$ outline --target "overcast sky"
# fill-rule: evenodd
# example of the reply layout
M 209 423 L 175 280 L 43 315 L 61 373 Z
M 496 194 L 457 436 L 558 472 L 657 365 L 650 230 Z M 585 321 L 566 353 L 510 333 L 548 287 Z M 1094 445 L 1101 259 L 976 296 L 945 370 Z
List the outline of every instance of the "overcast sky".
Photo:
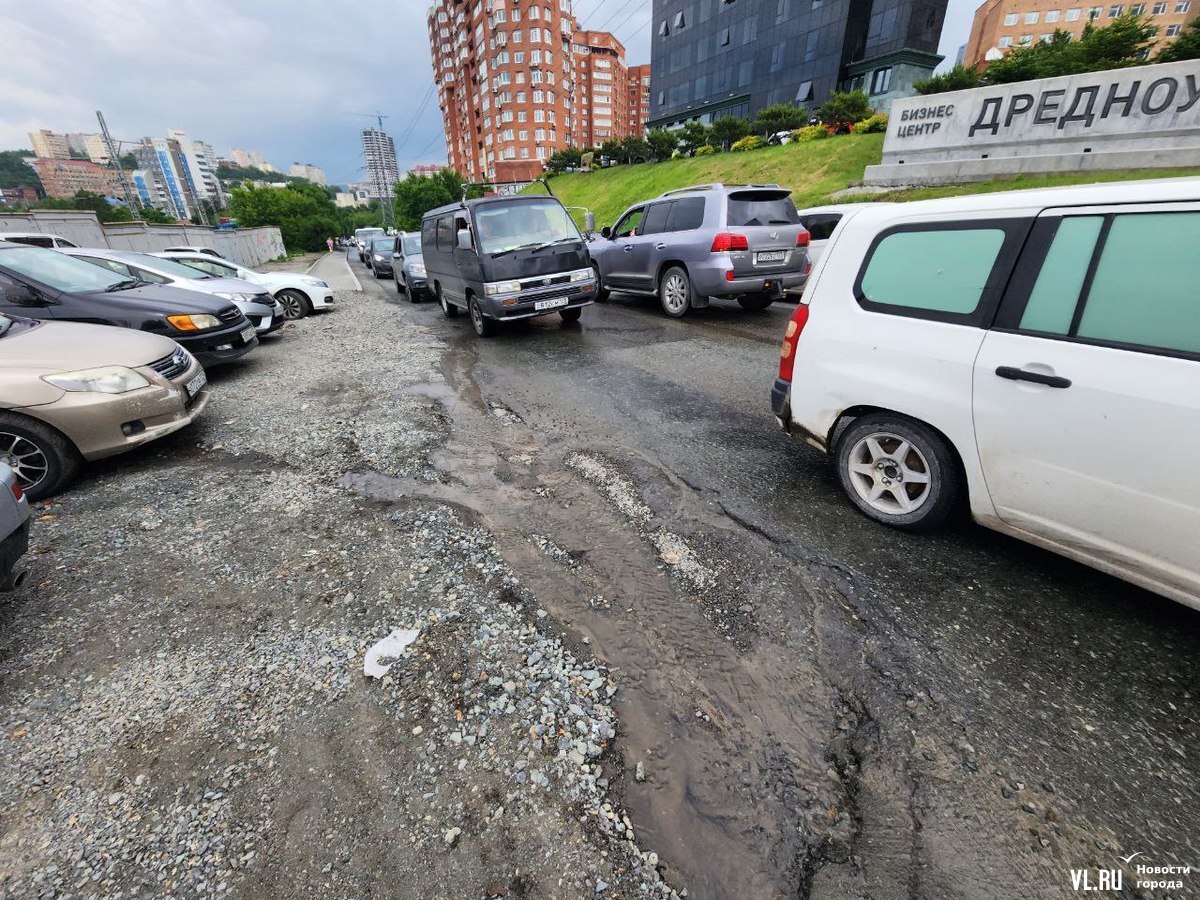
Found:
M 388 117 L 383 126 L 395 138 L 402 171 L 417 163 L 445 161 L 440 115 L 434 98 L 425 19 L 429 0 L 389 0 L 367 4 L 306 0 L 54 0 L 51 4 L 6 2 L 0 8 L 6 71 L 0 105 L 0 149 L 29 148 L 28 132 L 46 127 L 57 132 L 98 130 L 94 111 L 103 110 L 115 139 L 131 141 L 177 128 L 211 144 L 222 155 L 234 146 L 258 151 L 282 170 L 294 160 L 324 167 L 331 184 L 365 179 L 358 135 L 376 109 Z M 649 62 L 650 0 L 575 0 L 575 11 L 585 28 L 615 31 L 626 47 L 629 64 Z M 967 36 L 976 0 L 951 0 L 941 49 L 951 60 Z

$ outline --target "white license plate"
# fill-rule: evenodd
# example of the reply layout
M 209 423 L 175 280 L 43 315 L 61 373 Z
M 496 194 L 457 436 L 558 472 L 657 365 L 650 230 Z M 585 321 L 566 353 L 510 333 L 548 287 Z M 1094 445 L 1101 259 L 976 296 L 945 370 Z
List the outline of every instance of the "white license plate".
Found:
M 765 251 L 756 253 L 756 262 L 760 263 L 777 262 L 781 262 L 785 260 L 787 255 L 787 251 Z
M 253 326 L 249 326 L 241 331 L 240 334 L 243 343 L 248 343 L 255 335 L 255 329 Z
M 535 310 L 543 310 L 566 306 L 569 302 L 569 298 L 558 298 L 558 299 L 538 301 L 535 304 Z
M 189 400 L 195 396 L 204 386 L 207 382 L 207 377 L 205 372 L 201 371 L 185 384 L 185 389 Z

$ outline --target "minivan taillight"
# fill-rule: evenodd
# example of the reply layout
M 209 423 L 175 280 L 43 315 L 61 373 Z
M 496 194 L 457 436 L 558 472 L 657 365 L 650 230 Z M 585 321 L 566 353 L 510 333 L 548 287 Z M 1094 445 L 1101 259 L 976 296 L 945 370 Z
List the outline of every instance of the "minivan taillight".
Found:
M 780 353 L 780 360 L 778 378 L 789 383 L 792 381 L 795 358 L 799 338 L 808 320 L 809 314 L 809 306 L 803 303 L 797 305 L 788 323 Z
M 748 238 L 743 234 L 722 232 L 715 235 L 711 248 L 711 252 L 724 252 L 749 249 Z
M 797 233 L 796 240 L 796 247 L 808 247 L 810 243 L 810 233 L 805 229 L 803 229 Z

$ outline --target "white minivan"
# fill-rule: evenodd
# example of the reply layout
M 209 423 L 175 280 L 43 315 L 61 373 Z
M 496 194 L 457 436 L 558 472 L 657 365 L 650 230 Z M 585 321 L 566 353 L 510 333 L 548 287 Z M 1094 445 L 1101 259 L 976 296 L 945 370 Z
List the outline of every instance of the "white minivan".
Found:
M 934 527 L 964 499 L 977 522 L 1063 554 L 1200 609 L 1200 478 L 1194 478 L 1200 425 L 1200 179 L 1186 178 L 1071 187 L 872 206 L 845 212 L 812 274 L 785 336 L 771 404 L 782 427 L 833 456 L 843 489 L 860 511 L 882 523 L 915 530 Z

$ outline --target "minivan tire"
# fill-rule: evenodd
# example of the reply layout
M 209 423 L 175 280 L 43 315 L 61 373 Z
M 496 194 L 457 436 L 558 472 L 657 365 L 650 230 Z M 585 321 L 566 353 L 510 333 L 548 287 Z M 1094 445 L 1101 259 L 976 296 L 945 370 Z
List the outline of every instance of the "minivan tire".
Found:
M 495 320 L 484 315 L 475 296 L 471 295 L 468 299 L 468 310 L 474 330 L 479 337 L 486 338 L 495 334 L 498 325 Z
M 564 323 L 574 323 L 580 320 L 582 312 L 582 308 L 576 307 L 577 308 L 562 309 L 559 314 Z
M 32 502 L 52 496 L 61 490 L 75 477 L 83 461 L 76 447 L 59 432 L 36 420 L 22 415 L 4 412 L 0 414 L 0 460 L 6 460 L 17 453 L 28 460 L 27 465 L 22 465 L 16 460 L 10 463 L 28 499 Z M 39 474 L 34 465 L 42 469 Z
M 744 295 L 737 298 L 742 308 L 748 311 L 760 311 L 764 310 L 774 302 L 774 298 L 766 295 Z
M 685 315 L 691 307 L 692 295 L 692 288 L 689 276 L 685 269 L 679 266 L 671 266 L 662 273 L 659 283 L 659 299 L 663 310 L 669 317 L 679 318 Z
M 927 425 L 897 414 L 872 413 L 854 420 L 838 437 L 834 450 L 838 476 L 843 490 L 859 510 L 874 520 L 903 530 L 924 531 L 940 526 L 958 505 L 962 491 L 962 479 L 957 458 L 943 437 Z
M 435 289 L 436 297 L 442 309 L 444 317 L 449 318 L 456 318 L 459 312 L 457 307 L 446 300 L 443 291 L 439 283 Z
M 595 298 L 597 302 L 603 302 L 609 299 L 610 293 L 603 285 L 603 281 L 601 275 L 599 266 L 595 264 L 592 265 L 597 283 L 597 290 Z

